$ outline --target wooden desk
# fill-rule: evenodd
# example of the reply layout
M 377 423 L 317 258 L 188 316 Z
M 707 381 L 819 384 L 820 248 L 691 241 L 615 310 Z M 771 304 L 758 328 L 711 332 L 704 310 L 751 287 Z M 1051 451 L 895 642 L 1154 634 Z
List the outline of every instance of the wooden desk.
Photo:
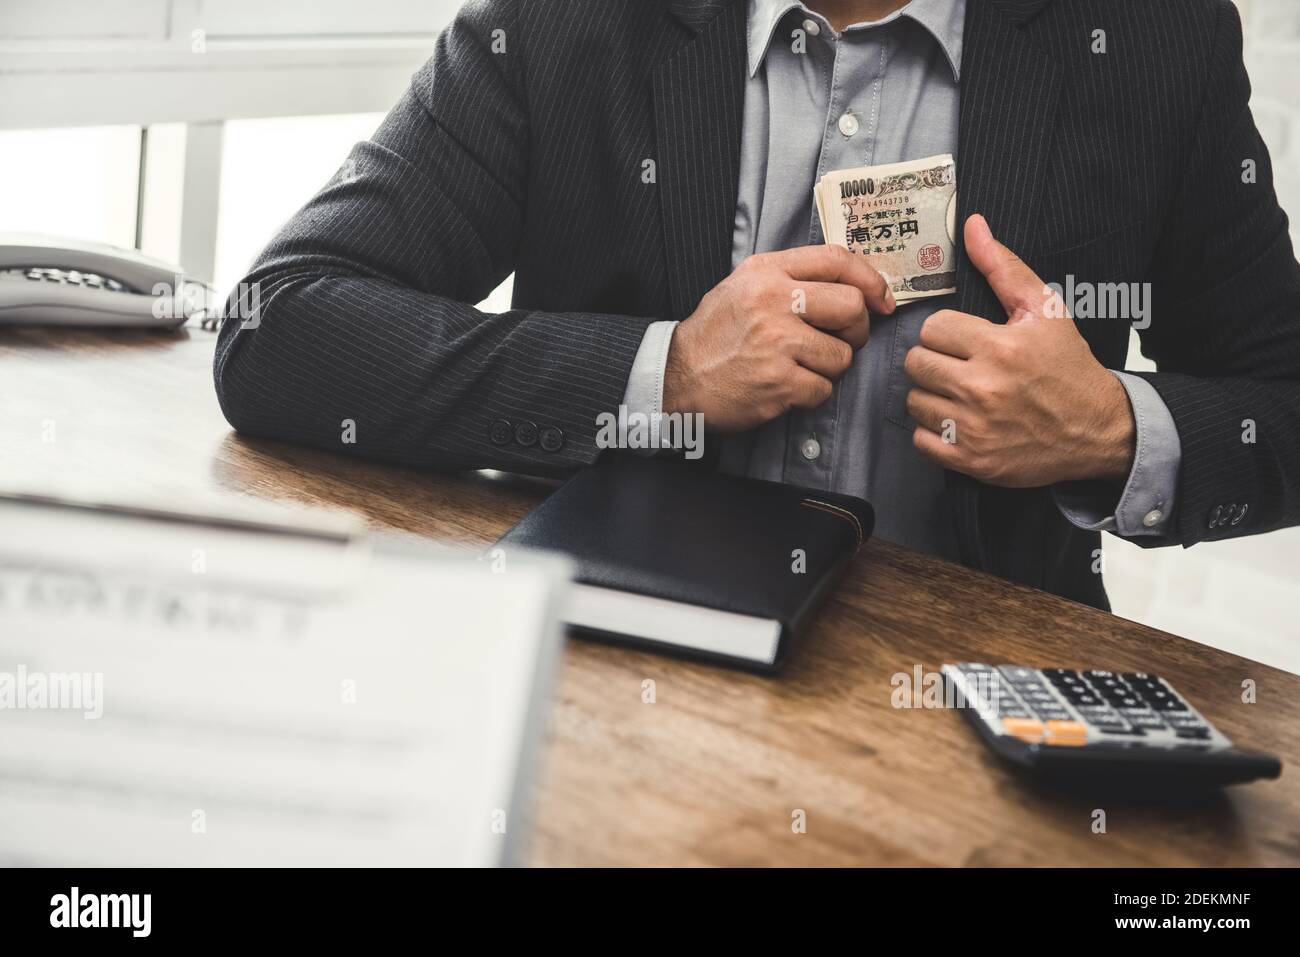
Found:
M 779 678 L 764 678 L 582 641 L 570 641 L 558 681 L 541 773 L 531 860 L 537 864 L 904 865 L 1240 865 L 1300 863 L 1300 677 L 890 545 L 871 543 Z M 166 497 L 176 491 L 214 504 L 245 496 L 352 509 L 378 526 L 472 546 L 487 544 L 523 515 L 546 491 L 529 481 L 425 473 L 234 435 L 218 411 L 209 378 L 214 334 L 193 329 L 174 335 L 0 330 L 0 483 L 44 487 L 52 481 L 81 494 Z M 1223 731 L 1243 745 L 1281 754 L 1284 776 L 1181 805 L 1110 802 L 1037 791 L 1003 769 L 956 712 L 891 708 L 891 675 L 956 660 L 1147 670 L 1166 675 Z M 1107 813 L 1107 833 L 1092 833 L 1092 811 L 1099 806 Z M 1258 704 L 1240 702 L 1244 679 L 1257 682 Z M 795 810 L 806 813 L 806 834 L 791 829 Z M 641 700 L 644 680 L 655 681 L 655 703 Z

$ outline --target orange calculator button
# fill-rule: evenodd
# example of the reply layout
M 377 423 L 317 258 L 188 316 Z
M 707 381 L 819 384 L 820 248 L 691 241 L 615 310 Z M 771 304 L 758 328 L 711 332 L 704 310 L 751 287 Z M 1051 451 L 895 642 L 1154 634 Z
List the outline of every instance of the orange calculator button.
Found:
M 1087 743 L 1087 729 L 1084 724 L 1076 721 L 1054 720 L 1048 720 L 1046 725 L 1049 744 L 1069 746 L 1081 746 Z
M 1044 739 L 1045 730 L 1042 722 L 1033 719 L 1005 717 L 1002 722 L 1005 732 L 1011 735 L 1029 743 L 1038 743 Z

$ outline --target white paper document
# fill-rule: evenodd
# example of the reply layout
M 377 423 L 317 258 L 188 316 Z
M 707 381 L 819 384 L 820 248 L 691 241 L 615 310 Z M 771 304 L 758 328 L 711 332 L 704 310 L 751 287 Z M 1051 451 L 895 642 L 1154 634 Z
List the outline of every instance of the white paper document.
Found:
M 0 498 L 0 865 L 483 865 L 516 861 L 526 832 L 530 776 L 561 632 L 556 621 L 568 571 L 562 562 L 535 559 L 497 568 L 464 555 L 377 542 L 365 536 L 89 510 Z

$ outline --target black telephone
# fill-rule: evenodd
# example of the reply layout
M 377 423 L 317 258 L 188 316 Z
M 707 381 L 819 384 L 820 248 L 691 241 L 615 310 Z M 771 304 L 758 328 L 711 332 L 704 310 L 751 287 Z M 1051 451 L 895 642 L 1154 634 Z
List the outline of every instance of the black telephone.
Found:
M 117 328 L 176 328 L 192 317 L 204 320 L 214 317 L 218 306 L 214 290 L 205 283 L 185 277 L 180 268 L 132 250 L 102 244 L 32 233 L 0 233 L 0 325 L 28 324 Z

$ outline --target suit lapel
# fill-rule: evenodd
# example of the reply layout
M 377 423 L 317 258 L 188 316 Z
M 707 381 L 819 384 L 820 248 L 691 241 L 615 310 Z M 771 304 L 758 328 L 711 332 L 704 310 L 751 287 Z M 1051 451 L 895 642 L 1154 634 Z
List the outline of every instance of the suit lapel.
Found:
M 957 243 L 961 246 L 962 223 L 975 211 L 986 216 L 995 235 L 1014 251 L 1028 253 L 1038 239 L 1037 219 L 1044 171 L 1049 164 L 1062 78 L 1058 64 L 1028 39 L 1022 26 L 1051 0 L 968 0 L 964 30 L 958 140 Z M 984 531 L 999 525 L 1001 516 L 981 516 L 981 499 L 991 509 L 994 501 L 978 482 L 964 475 L 948 472 L 947 486 L 963 563 L 998 574 L 1010 574 L 1013 556 L 1001 555 Z M 981 274 L 962 252 L 957 259 L 957 309 L 1003 323 L 1006 313 Z
M 657 177 L 663 218 L 672 318 L 683 319 L 694 310 L 701 297 L 730 271 L 746 65 L 745 4 L 736 0 L 674 0 L 668 8 L 693 35 L 655 69 L 652 80 L 658 155 Z
M 1044 171 L 1049 163 L 1062 77 L 1058 64 L 1028 39 L 1021 25 L 1051 0 L 968 0 L 963 45 L 958 144 L 958 243 L 966 217 L 979 211 L 987 218 L 996 236 L 1014 251 L 1024 254 L 1033 249 L 1038 236 L 1037 217 Z M 958 310 L 1005 322 L 1005 312 L 978 271 L 961 254 L 958 258 Z

